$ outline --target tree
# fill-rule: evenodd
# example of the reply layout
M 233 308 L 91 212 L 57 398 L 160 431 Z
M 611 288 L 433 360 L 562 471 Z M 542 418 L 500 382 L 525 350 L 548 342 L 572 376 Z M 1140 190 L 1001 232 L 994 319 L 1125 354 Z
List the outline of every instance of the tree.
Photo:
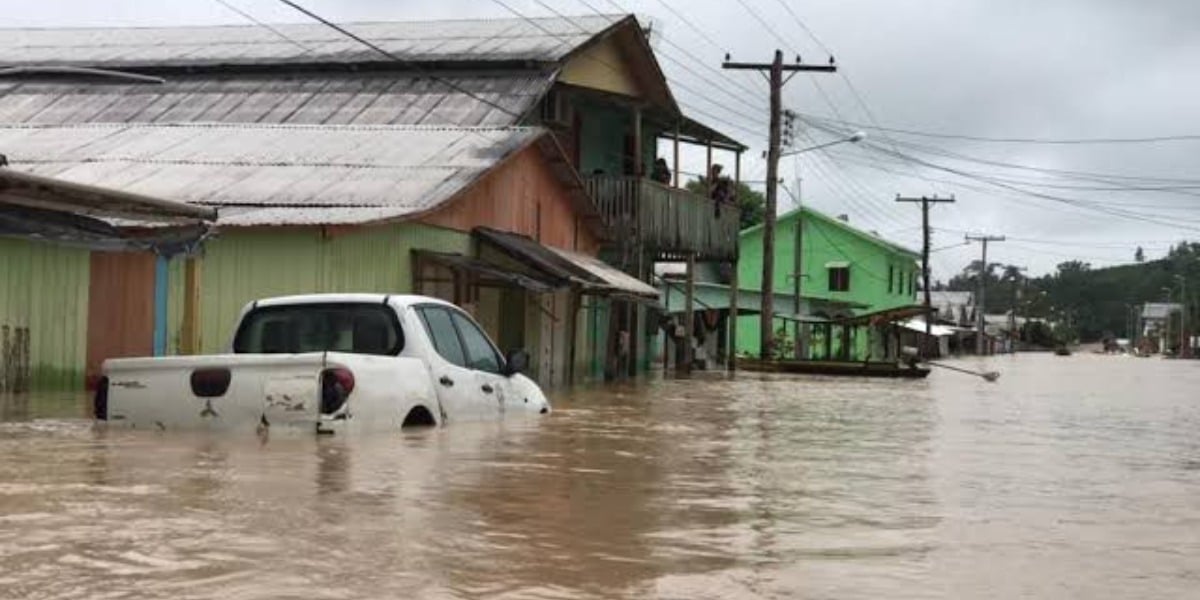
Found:
M 764 219 L 764 212 L 765 198 L 764 194 L 752 189 L 744 183 L 738 182 L 734 187 L 740 213 L 740 228 L 744 229 L 762 223 Z M 690 192 L 704 196 L 708 195 L 707 183 L 703 177 L 686 182 L 685 187 Z
M 1141 246 L 1137 246 L 1135 253 L 1135 260 L 1137 263 L 1141 263 L 1145 261 L 1145 257 L 1143 248 Z

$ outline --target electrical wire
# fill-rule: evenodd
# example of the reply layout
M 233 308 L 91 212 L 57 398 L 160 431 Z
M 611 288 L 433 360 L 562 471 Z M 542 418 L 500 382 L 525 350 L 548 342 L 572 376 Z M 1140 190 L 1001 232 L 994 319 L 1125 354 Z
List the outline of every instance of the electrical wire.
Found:
M 214 0 L 214 1 L 258 26 L 263 28 L 280 38 L 296 46 L 302 50 L 307 54 L 313 52 L 312 49 L 291 37 L 287 35 L 277 28 L 256 18 L 252 15 L 225 0 Z
M 401 58 L 330 21 L 291 0 L 278 0 L 283 4 L 287 5 L 327 27 L 398 63 L 406 65 L 416 71 L 457 91 L 516 119 L 520 119 L 523 116 L 495 102 L 468 90 L 454 81 L 434 74 L 421 67 L 419 63 Z
M 804 118 L 834 122 L 861 129 L 882 131 L 892 133 L 930 138 L 1008 144 L 1082 145 L 1097 144 L 1137 144 L 1188 141 L 1200 141 L 1200 134 L 1186 134 L 1131 137 L 1079 138 L 993 137 L 966 134 L 933 132 L 901 128 L 859 123 L 842 119 L 811 114 L 803 114 Z

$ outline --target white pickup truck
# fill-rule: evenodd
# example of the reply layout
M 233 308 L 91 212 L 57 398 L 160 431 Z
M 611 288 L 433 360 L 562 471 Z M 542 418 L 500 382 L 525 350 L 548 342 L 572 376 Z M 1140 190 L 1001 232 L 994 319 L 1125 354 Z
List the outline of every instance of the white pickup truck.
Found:
M 371 294 L 318 294 L 264 299 L 246 305 L 233 335 L 230 354 L 106 360 L 93 404 L 95 419 L 115 425 L 149 429 L 251 429 L 262 433 L 283 428 L 327 434 L 354 429 L 387 430 L 407 426 L 494 419 L 513 413 L 542 414 L 550 411 L 547 399 L 535 382 L 519 373 L 528 363 L 528 354 L 518 349 L 505 357 L 469 315 L 450 303 L 423 296 Z

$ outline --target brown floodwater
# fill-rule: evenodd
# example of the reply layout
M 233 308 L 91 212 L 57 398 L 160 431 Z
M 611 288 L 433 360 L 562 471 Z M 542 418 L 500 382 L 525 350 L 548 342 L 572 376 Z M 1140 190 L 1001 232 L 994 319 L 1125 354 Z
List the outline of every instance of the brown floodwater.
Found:
M 78 397 L 43 396 L 0 400 L 0 598 L 305 598 L 971 598 L 1200 598 L 1200 362 L 1092 356 L 1027 355 L 956 363 L 1004 372 L 996 384 L 942 370 L 920 382 L 716 374 L 559 394 L 555 413 L 540 419 L 469 425 L 357 438 L 258 439 L 207 435 L 93 430 Z

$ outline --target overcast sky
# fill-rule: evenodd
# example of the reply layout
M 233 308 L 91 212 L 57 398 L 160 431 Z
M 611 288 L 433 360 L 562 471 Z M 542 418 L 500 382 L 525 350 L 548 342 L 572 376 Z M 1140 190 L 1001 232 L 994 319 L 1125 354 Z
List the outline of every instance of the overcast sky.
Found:
M 803 113 L 915 131 L 998 138 L 1053 139 L 1138 138 L 1200 134 L 1200 3 L 1193 0 L 808 0 L 784 2 L 836 56 L 840 74 L 799 74 L 785 89 L 785 106 Z M 935 249 L 961 244 L 964 231 L 1006 235 L 1013 239 L 990 247 L 989 260 L 1029 267 L 1031 275 L 1053 270 L 1055 264 L 1075 258 L 1100 265 L 1132 261 L 1135 247 L 1144 246 L 1148 259 L 1162 256 L 1171 242 L 1200 238 L 1200 139 L 1151 143 L 1047 144 L 983 142 L 870 132 L 867 146 L 842 145 L 784 160 L 781 172 L 794 192 L 798 174 L 804 202 L 915 248 L 920 245 L 918 208 L 893 203 L 894 195 L 954 194 L 958 202 L 934 208 Z M 744 179 L 763 180 L 767 87 L 756 73 L 716 72 L 726 50 L 738 61 L 767 61 L 778 46 L 791 58 L 798 50 L 807 62 L 826 62 L 826 54 L 777 0 L 664 0 L 691 22 L 685 23 L 659 0 L 584 0 L 603 13 L 617 12 L 615 5 L 650 20 L 666 40 L 687 50 L 694 58 L 659 40 L 660 59 L 679 100 L 692 115 L 753 146 L 743 170 Z M 176 0 L 151 4 L 142 0 L 2 0 L 5 26 L 112 26 L 245 23 L 246 19 L 215 0 Z M 304 5 L 333 20 L 348 21 L 512 16 L 494 0 L 302 0 Z M 1194 180 L 1189 182 L 1067 178 L 938 156 L 941 151 L 989 161 L 1096 174 Z M 276 0 L 223 0 L 265 22 L 297 22 L 305 19 Z M 936 277 L 946 278 L 978 255 L 978 245 L 937 250 L 932 261 Z M 1036 198 L 879 153 L 898 150 L 914 158 L 1060 199 Z M 545 4 L 565 14 L 594 14 L 581 0 L 544 0 Z M 526 16 L 550 16 L 547 8 L 533 0 L 502 0 Z M 1177 188 L 1150 191 L 1071 189 L 1120 186 Z M 819 143 L 837 138 L 831 134 L 804 128 Z M 702 171 L 697 155 L 690 155 L 684 170 Z M 757 13 L 774 31 L 766 31 L 753 14 Z M 788 208 L 788 194 L 781 194 L 781 208 Z M 797 148 L 813 144 L 800 136 Z

